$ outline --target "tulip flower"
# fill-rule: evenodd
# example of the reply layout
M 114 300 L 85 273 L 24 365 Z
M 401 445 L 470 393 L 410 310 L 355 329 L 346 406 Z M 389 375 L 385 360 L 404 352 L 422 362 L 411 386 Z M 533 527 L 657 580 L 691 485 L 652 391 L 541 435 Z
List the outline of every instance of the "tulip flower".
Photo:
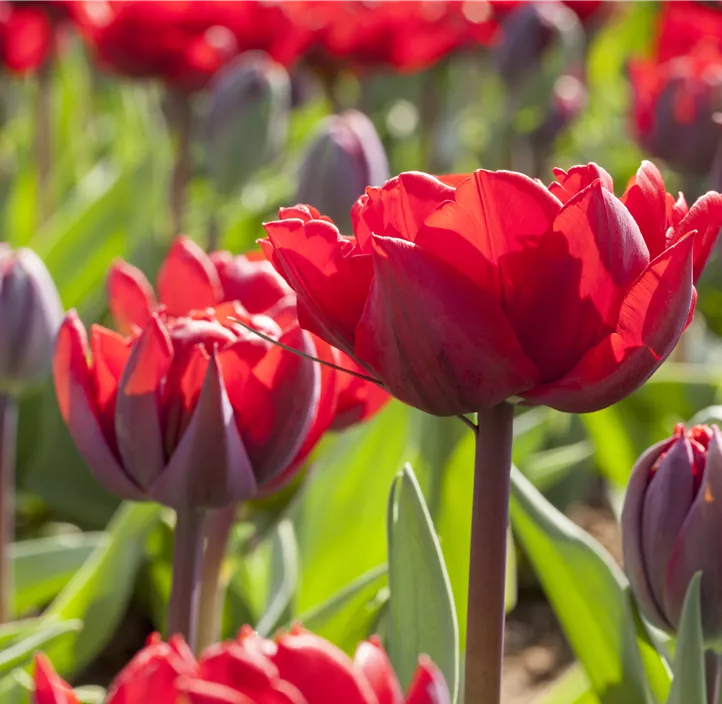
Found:
M 71 687 L 56 673 L 47 657 L 39 652 L 35 657 L 34 664 L 34 681 L 33 704 L 80 704 Z
M 635 465 L 629 482 L 622 515 L 622 536 L 624 564 L 636 600 L 642 613 L 652 624 L 673 635 L 677 630 L 687 589 L 694 575 L 701 571 L 701 595 L 702 625 L 706 642 L 710 645 L 719 643 L 722 636 L 722 611 L 719 600 L 722 578 L 719 568 L 718 546 L 714 538 L 722 531 L 722 510 L 717 499 L 722 493 L 722 435 L 716 426 L 695 426 L 687 430 L 680 424 L 675 429 L 673 436 L 653 446 L 642 455 Z
M 106 704 L 132 704 L 149 701 L 165 704 L 215 704 L 275 702 L 291 704 L 324 704 L 329 701 L 350 704 L 450 704 L 450 696 L 442 674 L 426 657 L 422 657 L 414 679 L 405 697 L 380 641 L 374 637 L 358 646 L 353 660 L 328 641 L 297 626 L 271 640 L 261 638 L 248 627 L 242 629 L 237 639 L 209 646 L 197 661 L 182 639 L 176 636 L 166 643 L 156 635 L 150 637 L 145 648 L 136 655 L 110 686 Z M 36 659 L 35 684 L 37 698 L 41 692 L 56 691 L 56 699 L 39 699 L 37 704 L 56 704 L 69 688 L 52 671 L 44 657 Z
M 315 137 L 305 153 L 299 170 L 296 197 L 297 202 L 310 204 L 325 213 L 342 226 L 351 225 L 350 216 L 351 208 L 368 185 L 379 186 L 389 178 L 388 161 L 382 144 L 370 119 L 358 111 L 351 110 L 344 113 L 327 117 L 321 124 Z
M 448 415 L 476 412 L 512 398 L 569 412 L 589 412 L 608 406 L 638 388 L 668 356 L 694 311 L 696 281 L 722 225 L 722 196 L 709 192 L 690 208 L 666 194 L 660 173 L 646 161 L 620 199 L 614 195 L 611 176 L 595 164 L 554 171 L 558 179 L 549 188 L 519 173 L 480 170 L 469 176 L 439 179 L 420 173 L 404 173 L 378 188 L 368 188 L 354 208 L 354 237 L 342 236 L 330 220 L 318 217 L 304 206 L 282 209 L 279 220 L 265 224 L 269 238 L 260 242 L 270 260 L 298 295 L 300 324 L 353 357 L 398 398 L 431 414 Z

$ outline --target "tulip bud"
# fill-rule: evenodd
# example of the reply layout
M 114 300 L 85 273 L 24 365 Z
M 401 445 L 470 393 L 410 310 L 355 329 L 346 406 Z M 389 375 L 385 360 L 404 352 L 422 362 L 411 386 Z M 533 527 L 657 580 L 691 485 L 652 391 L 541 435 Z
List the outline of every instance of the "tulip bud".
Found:
M 371 120 L 363 114 L 353 109 L 338 115 L 330 116 L 324 120 L 317 135 L 307 150 L 300 168 L 296 202 L 310 204 L 335 221 L 344 233 L 350 231 L 351 225 L 350 212 L 353 205 L 364 192 L 367 186 L 379 186 L 389 178 L 388 161 L 382 144 Z
M 8 245 L 0 245 L 0 393 L 18 393 L 27 387 L 40 381 L 50 372 L 56 334 L 62 320 L 63 310 L 57 290 L 44 264 L 33 251 L 22 248 L 13 251 Z
M 722 603 L 719 598 L 722 587 L 718 540 L 722 527 L 722 436 L 716 426 L 695 426 L 688 430 L 678 424 L 673 436 L 647 450 L 636 463 L 629 483 L 622 516 L 622 534 L 625 569 L 641 612 L 652 624 L 673 635 L 677 630 L 688 585 L 697 571 L 702 573 L 701 591 L 702 619 L 705 642 L 708 647 L 721 645 L 722 639 Z
M 247 52 L 218 72 L 209 87 L 209 104 L 203 125 L 203 132 L 208 170 L 217 190 L 226 195 L 243 186 L 252 174 L 276 156 L 285 138 L 290 104 L 290 80 L 284 68 L 262 52 Z

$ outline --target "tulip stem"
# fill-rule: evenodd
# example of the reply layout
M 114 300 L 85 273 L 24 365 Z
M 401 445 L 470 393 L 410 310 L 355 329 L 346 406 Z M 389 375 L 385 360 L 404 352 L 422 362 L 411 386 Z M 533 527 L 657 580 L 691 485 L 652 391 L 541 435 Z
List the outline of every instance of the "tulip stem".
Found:
M 168 637 L 178 634 L 183 636 L 191 649 L 195 650 L 196 644 L 198 610 L 200 593 L 200 573 L 203 554 L 205 513 L 196 509 L 177 510 L 174 540 L 172 585 L 166 627 Z
M 191 175 L 192 107 L 191 98 L 188 94 L 180 93 L 170 93 L 170 112 L 173 130 L 175 134 L 175 161 L 173 169 L 170 195 L 171 203 L 172 233 L 174 237 L 183 232 L 187 195 L 187 190 Z
M 712 650 L 705 651 L 705 667 L 707 690 L 707 704 L 722 704 L 722 655 L 718 654 Z
M 18 408 L 16 399 L 9 395 L 1 395 L 0 400 L 0 528 L 2 532 L 0 539 L 0 624 L 10 621 L 12 610 L 12 596 L 13 590 L 12 563 L 10 555 L 10 548 L 14 539 L 15 470 Z
M 35 152 L 37 175 L 37 224 L 41 227 L 48 219 L 51 212 L 51 194 L 52 144 L 52 61 L 48 58 L 40 68 L 37 75 L 37 90 L 35 124 Z
M 511 460 L 514 410 L 512 405 L 505 402 L 478 413 L 472 515 L 465 676 L 465 704 L 500 704 L 505 613 L 506 562 Z
M 200 601 L 199 610 L 197 647 L 199 652 L 220 638 L 220 628 L 225 588 L 222 569 L 230 533 L 236 518 L 236 504 L 216 510 L 209 514 L 206 526 L 206 547 L 201 572 Z

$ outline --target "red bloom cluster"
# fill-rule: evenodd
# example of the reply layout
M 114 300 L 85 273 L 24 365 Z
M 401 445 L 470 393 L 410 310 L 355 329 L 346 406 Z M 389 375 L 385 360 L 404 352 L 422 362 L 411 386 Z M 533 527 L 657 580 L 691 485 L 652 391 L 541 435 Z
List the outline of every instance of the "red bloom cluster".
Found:
M 693 2 L 670 2 L 663 5 L 654 58 L 650 60 L 638 60 L 630 63 L 629 70 L 633 93 L 635 132 L 642 146 L 651 153 L 664 159 L 673 167 L 683 173 L 703 175 L 709 172 L 718 149 L 722 129 L 715 119 L 715 115 L 722 109 L 722 11 Z
M 349 354 L 375 373 L 393 395 L 425 411 L 442 416 L 474 412 L 513 397 L 571 412 L 588 412 L 610 405 L 640 386 L 668 356 L 693 314 L 696 297 L 694 286 L 722 225 L 722 196 L 710 192 L 691 207 L 666 193 L 661 175 L 651 163 L 645 162 L 620 199 L 614 196 L 611 176 L 596 164 L 555 170 L 557 181 L 548 188 L 520 173 L 482 171 L 438 179 L 422 173 L 403 173 L 378 188 L 369 188 L 353 208 L 354 237 L 343 237 L 331 221 L 305 205 L 280 210 L 280 219 L 265 225 L 269 238 L 260 242 L 270 260 L 298 295 L 300 324 Z
M 54 364 L 55 381 L 60 410 L 83 457 L 107 489 L 129 499 L 152 499 L 176 508 L 187 506 L 222 506 L 270 491 L 289 478 L 329 426 L 340 427 L 377 411 L 387 396 L 375 386 L 358 378 L 348 382 L 340 372 L 317 365 L 254 335 L 235 321 L 242 322 L 291 347 L 347 367 L 354 364 L 297 327 L 294 296 L 266 262 L 217 252 L 211 259 L 188 239 L 178 238 L 157 278 L 160 303 L 142 272 L 120 261 L 109 274 L 110 307 L 122 335 L 97 325 L 91 326 L 90 361 L 85 330 L 74 312 L 69 313 L 59 333 Z
M 166 644 L 156 634 L 150 638 L 147 645 L 122 671 L 110 688 L 106 704 L 181 704 L 323 704 L 330 702 L 349 704 L 450 704 L 450 696 L 443 676 L 428 658 L 422 657 L 414 679 L 405 697 L 380 641 L 374 638 L 360 643 L 352 660 L 329 642 L 297 626 L 273 640 L 263 639 L 246 626 L 237 639 L 210 646 L 197 661 L 183 640 L 175 636 Z M 79 704 L 72 691 L 53 670 L 48 660 L 42 655 L 36 659 L 35 680 L 35 704 Z

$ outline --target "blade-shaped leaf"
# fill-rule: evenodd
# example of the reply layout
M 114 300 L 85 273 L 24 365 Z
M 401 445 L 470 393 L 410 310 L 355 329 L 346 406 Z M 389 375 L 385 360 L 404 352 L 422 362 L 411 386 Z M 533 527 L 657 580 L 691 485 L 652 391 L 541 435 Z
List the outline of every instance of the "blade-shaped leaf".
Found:
M 421 491 L 410 466 L 406 466 L 393 482 L 389 500 L 388 521 L 388 553 L 390 597 L 389 612 L 389 655 L 404 688 L 410 684 L 419 656 L 425 653 L 440 668 L 454 697 L 457 690 L 459 669 L 458 630 L 452 592 L 438 540 Z
M 595 692 L 603 704 L 641 704 L 652 701 L 637 641 L 634 618 L 627 599 L 625 577 L 602 547 L 550 504 L 517 469 L 512 470 L 511 519 L 515 537 L 531 563 L 574 651 L 584 667 Z
M 705 675 L 705 665 L 700 598 L 700 589 L 701 573 L 696 573 L 689 585 L 683 607 L 677 639 L 674 667 L 674 676 L 667 704 L 707 704 L 707 697 Z
M 67 635 L 79 632 L 83 625 L 80 620 L 75 619 L 53 623 L 39 624 L 35 630 L 22 639 L 0 652 L 0 677 L 6 675 L 16 668 L 28 665 L 37 651 L 50 649 L 60 641 L 67 646 Z

